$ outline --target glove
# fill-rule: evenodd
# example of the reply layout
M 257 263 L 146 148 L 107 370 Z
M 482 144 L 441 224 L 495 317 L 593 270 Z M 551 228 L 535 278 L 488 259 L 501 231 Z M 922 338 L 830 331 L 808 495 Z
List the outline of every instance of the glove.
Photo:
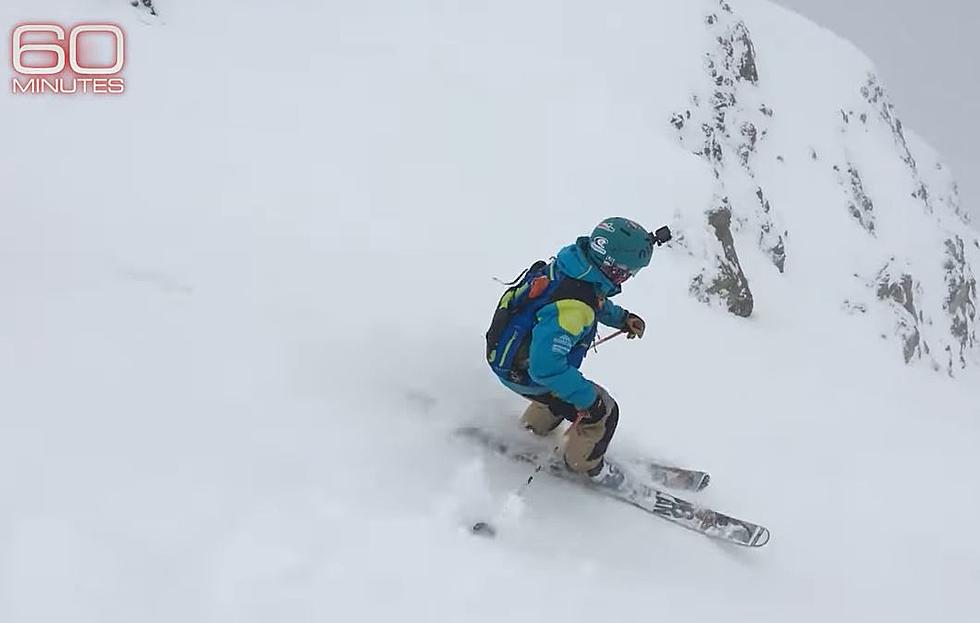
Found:
M 645 321 L 639 316 L 633 313 L 627 312 L 623 328 L 628 334 L 626 339 L 642 338 L 645 331 Z
M 597 392 L 596 400 L 586 409 L 578 411 L 578 415 L 582 417 L 579 423 L 588 425 L 597 423 L 607 414 L 607 409 L 602 397 L 602 391 Z

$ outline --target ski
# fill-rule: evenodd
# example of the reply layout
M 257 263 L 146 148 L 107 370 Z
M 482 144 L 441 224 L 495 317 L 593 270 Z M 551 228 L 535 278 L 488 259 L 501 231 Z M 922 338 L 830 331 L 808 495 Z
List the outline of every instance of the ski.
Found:
M 601 487 L 567 469 L 561 459 L 547 456 L 533 448 L 506 441 L 487 430 L 474 427 L 457 428 L 457 435 L 477 443 L 495 453 L 517 461 L 533 464 L 542 464 L 551 475 L 587 488 L 592 491 L 621 501 L 685 528 L 715 539 L 746 547 L 761 547 L 768 543 L 770 536 L 769 530 L 763 526 L 739 519 L 711 509 L 700 506 L 632 478 L 628 471 L 626 481 L 618 488 Z
M 651 484 L 663 486 L 671 489 L 697 492 L 705 489 L 710 483 L 710 474 L 704 471 L 675 467 L 644 459 L 618 459 L 618 463 L 624 466 L 634 466 L 651 479 Z
M 645 483 L 654 486 L 661 486 L 674 490 L 695 492 L 704 490 L 710 484 L 710 476 L 708 472 L 671 466 L 653 460 L 640 458 L 625 458 L 612 455 L 611 459 L 617 466 L 631 471 Z M 527 442 L 520 450 L 520 454 L 526 457 L 529 462 L 536 463 L 548 456 L 549 450 L 543 447 L 537 448 Z M 475 431 L 479 430 L 488 435 L 491 433 L 483 429 L 472 429 Z

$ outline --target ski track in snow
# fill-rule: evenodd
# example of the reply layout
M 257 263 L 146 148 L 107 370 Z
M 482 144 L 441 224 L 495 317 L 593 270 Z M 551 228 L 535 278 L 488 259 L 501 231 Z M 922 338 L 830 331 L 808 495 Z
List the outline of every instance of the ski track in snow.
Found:
M 648 319 L 647 339 L 606 343 L 585 364 L 586 375 L 607 385 L 623 409 L 613 450 L 711 471 L 712 487 L 690 498 L 770 528 L 772 543 L 754 551 L 725 546 L 542 474 L 521 501 L 507 500 L 529 471 L 451 438 L 458 425 L 514 422 L 524 405 L 496 383 L 482 361 L 482 337 L 503 278 L 588 231 L 600 217 L 622 212 L 654 228 L 667 221 L 693 236 L 713 198 L 712 170 L 680 144 L 668 121 L 704 83 L 705 21 L 715 2 L 535 3 L 357 3 L 154 2 L 161 19 L 148 20 L 126 2 L 13 1 L 0 6 L 0 21 L 9 26 L 38 15 L 67 23 L 112 18 L 128 30 L 127 95 L 112 98 L 0 96 L 2 133 L 0 223 L 0 540 L 0 622 L 409 621 L 675 620 L 694 621 L 972 621 L 980 582 L 980 546 L 970 535 L 980 504 L 980 380 L 973 366 L 953 379 L 901 361 L 888 319 L 844 315 L 841 304 L 861 285 L 838 276 L 875 267 L 886 241 L 903 241 L 915 261 L 927 263 L 941 232 L 929 217 L 889 209 L 907 175 L 871 137 L 857 155 L 882 222 L 879 243 L 853 222 L 829 166 L 812 170 L 809 152 L 839 149 L 838 107 L 862 85 L 868 62 L 848 44 L 761 0 L 732 2 L 752 31 L 760 64 L 762 98 L 777 110 L 755 166 L 790 233 L 785 275 L 757 250 L 749 230 L 734 233 L 758 303 L 751 319 L 739 319 L 699 303 L 687 293 L 698 260 L 680 247 L 662 251 L 617 301 Z M 504 509 L 497 539 L 474 539 L 468 527 Z M 267 26 L 289 22 L 288 39 Z

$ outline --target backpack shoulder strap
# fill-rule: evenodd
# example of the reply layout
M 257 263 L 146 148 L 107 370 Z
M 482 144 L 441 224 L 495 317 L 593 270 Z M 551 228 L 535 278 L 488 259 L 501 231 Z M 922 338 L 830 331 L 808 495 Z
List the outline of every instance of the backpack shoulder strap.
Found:
M 600 305 L 600 299 L 594 285 L 590 283 L 570 277 L 565 276 L 558 284 L 551 296 L 551 301 L 556 302 L 562 300 L 575 300 L 583 302 L 591 308 L 594 312 L 598 313 Z
M 558 283 L 549 297 L 549 302 L 553 303 L 557 309 L 557 321 L 560 327 L 572 335 L 579 335 L 589 327 L 594 332 L 595 322 L 600 304 L 599 298 L 593 285 L 589 283 L 564 276 Z

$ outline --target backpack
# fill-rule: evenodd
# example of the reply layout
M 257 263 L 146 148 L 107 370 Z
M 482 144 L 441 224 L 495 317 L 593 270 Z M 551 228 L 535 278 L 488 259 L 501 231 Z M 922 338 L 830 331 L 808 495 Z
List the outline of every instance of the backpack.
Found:
M 521 385 L 530 385 L 534 384 L 528 373 L 531 332 L 537 322 L 537 312 L 545 306 L 559 300 L 572 299 L 582 301 L 597 312 L 601 305 L 601 299 L 592 284 L 568 276 L 557 269 L 554 260 L 550 264 L 540 260 L 533 264 L 511 283 L 499 300 L 486 336 L 486 347 L 487 361 L 495 373 L 500 377 Z M 596 328 L 594 322 L 591 330 L 574 346 L 567 356 L 569 364 L 577 368 L 581 363 L 595 335 Z

